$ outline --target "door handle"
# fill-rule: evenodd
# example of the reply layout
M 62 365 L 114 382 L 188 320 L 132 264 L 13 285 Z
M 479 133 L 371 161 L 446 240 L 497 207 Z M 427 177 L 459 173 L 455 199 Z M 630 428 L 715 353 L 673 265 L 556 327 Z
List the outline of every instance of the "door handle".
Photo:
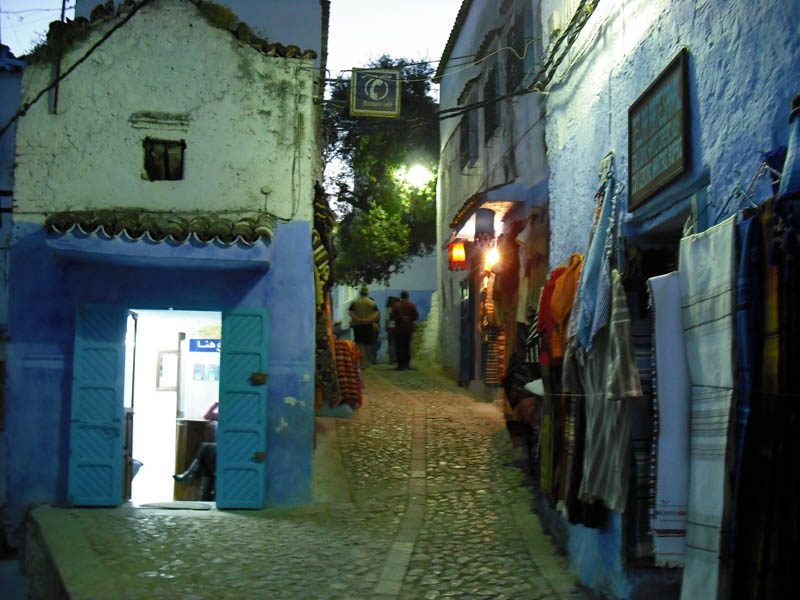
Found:
M 265 385 L 267 381 L 267 373 L 263 372 L 252 372 L 250 378 L 251 384 L 255 386 Z
M 256 462 L 264 462 L 266 458 L 266 453 L 261 451 L 253 453 L 253 460 Z

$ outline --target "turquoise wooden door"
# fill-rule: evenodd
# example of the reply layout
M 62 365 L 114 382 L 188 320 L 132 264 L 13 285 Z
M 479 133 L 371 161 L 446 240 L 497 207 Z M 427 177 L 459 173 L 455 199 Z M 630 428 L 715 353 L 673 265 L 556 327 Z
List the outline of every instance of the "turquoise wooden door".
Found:
M 216 499 L 218 508 L 246 508 L 259 509 L 264 507 L 266 482 L 267 404 L 266 374 L 267 370 L 269 321 L 267 310 L 236 310 L 222 313 L 222 328 L 219 393 L 219 414 L 217 464 Z
M 73 506 L 116 506 L 122 502 L 123 468 L 123 443 L 124 415 L 123 404 L 125 357 L 125 336 L 127 308 L 114 306 L 79 305 L 76 317 L 70 431 L 70 448 L 68 482 L 68 501 Z

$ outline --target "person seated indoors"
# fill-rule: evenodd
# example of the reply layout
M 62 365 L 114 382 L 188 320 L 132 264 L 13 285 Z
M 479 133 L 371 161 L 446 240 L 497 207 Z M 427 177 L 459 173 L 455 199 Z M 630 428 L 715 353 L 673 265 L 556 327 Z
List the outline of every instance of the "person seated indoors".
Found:
M 217 448 L 216 442 L 203 442 L 187 470 L 182 473 L 173 475 L 174 480 L 183 483 L 193 483 L 199 479 L 201 500 L 213 501 L 215 497 L 216 454 Z M 204 414 L 204 419 L 211 421 L 213 426 L 217 426 L 219 402 L 214 402 Z

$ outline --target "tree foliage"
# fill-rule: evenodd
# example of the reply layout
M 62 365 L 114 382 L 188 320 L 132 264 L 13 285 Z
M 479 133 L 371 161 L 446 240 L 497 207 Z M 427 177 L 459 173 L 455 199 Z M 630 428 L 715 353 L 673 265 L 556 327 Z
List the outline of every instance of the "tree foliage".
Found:
M 415 64 L 407 60 L 384 56 L 368 65 L 374 68 L 397 68 L 402 70 L 401 117 L 397 119 L 352 116 L 349 111 L 350 79 L 341 78 L 333 82 L 329 101 L 325 103 L 326 161 L 328 166 L 327 189 L 333 191 L 333 208 L 340 217 L 336 235 L 337 256 L 333 271 L 337 281 L 354 285 L 377 281 L 386 282 L 413 258 L 431 252 L 435 243 L 435 196 L 439 141 L 438 122 L 435 115 L 438 105 L 429 94 L 433 70 L 429 64 Z M 404 170 L 413 165 L 422 165 L 434 174 L 434 178 L 422 187 L 415 187 L 402 177 Z

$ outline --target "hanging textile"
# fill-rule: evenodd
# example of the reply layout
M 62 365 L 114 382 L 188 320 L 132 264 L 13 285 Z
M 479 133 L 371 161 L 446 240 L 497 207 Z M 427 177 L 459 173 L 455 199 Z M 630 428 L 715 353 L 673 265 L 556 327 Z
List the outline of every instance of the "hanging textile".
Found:
M 538 323 L 538 312 L 535 304 L 529 308 L 528 315 L 528 321 L 529 325 L 527 335 L 525 342 L 524 353 L 525 361 L 538 367 L 540 363 L 540 349 Z
M 653 321 L 653 334 L 656 366 L 653 399 L 656 430 L 654 491 L 655 499 L 652 514 L 652 524 L 655 552 L 655 565 L 662 567 L 679 567 L 684 565 L 688 503 L 689 463 L 690 383 L 682 333 L 680 285 L 678 272 L 648 279 L 648 285 Z
M 797 431 L 800 426 L 800 387 L 797 383 L 797 360 L 786 360 L 785 354 L 796 352 L 799 332 L 800 302 L 797 291 L 800 275 L 795 262 L 786 254 L 796 251 L 797 239 L 787 240 L 788 227 L 784 217 L 774 211 L 774 201 L 768 201 L 760 207 L 763 241 L 768 259 L 764 265 L 764 351 L 760 391 L 754 384 L 746 430 L 736 505 L 736 527 L 733 599 L 754 600 L 791 597 L 795 596 L 796 549 L 800 542 L 800 486 L 792 475 L 800 459 Z
M 570 368 L 565 365 L 564 385 L 569 391 L 582 390 L 585 400 L 586 428 L 582 475 L 578 497 L 585 502 L 601 501 L 612 510 L 623 512 L 626 507 L 631 466 L 630 443 L 631 412 L 630 399 L 643 396 L 633 349 L 629 311 L 619 272 L 614 269 L 611 273 L 611 313 L 608 326 L 597 332 L 595 343 L 583 361 L 575 355 L 571 355 Z
M 363 382 L 360 370 L 360 351 L 357 344 L 349 340 L 337 339 L 335 343 L 337 373 L 340 390 L 340 400 L 354 408 L 360 407 L 362 403 L 362 392 Z
M 540 339 L 540 361 L 542 365 L 551 365 L 553 361 L 552 357 L 551 344 L 554 327 L 554 322 L 551 310 L 551 301 L 553 292 L 557 281 L 566 271 L 566 267 L 560 266 L 551 272 L 550 278 L 544 287 L 540 298 L 538 314 L 537 327 Z
M 734 380 L 732 352 L 734 340 L 735 234 L 735 216 L 701 233 L 683 238 L 680 243 L 680 266 L 679 271 L 684 339 L 691 383 L 690 467 L 689 506 L 686 555 L 681 594 L 682 600 L 706 600 L 726 597 L 725 563 L 720 559 L 723 536 L 727 529 L 726 514 L 726 488 L 731 456 L 731 416 Z
M 327 301 L 323 308 L 318 309 L 316 316 L 315 383 L 316 391 L 315 409 L 321 409 L 324 401 L 332 408 L 336 407 L 341 401 L 336 365 L 332 319 L 332 313 L 330 296 L 327 296 Z
M 531 307 L 535 308 L 535 292 L 541 289 L 547 279 L 548 229 L 548 212 L 546 207 L 531 216 L 524 229 L 514 238 L 519 246 L 519 286 L 516 321 L 523 323 L 529 323 L 529 311 Z
M 552 316 L 553 328 L 550 344 L 551 359 L 560 361 L 563 357 L 567 339 L 567 325 L 575 300 L 579 280 L 582 272 L 583 258 L 579 253 L 571 255 L 564 273 L 556 279 L 550 301 L 550 311 Z
M 753 389 L 761 389 L 761 344 L 763 326 L 762 289 L 764 256 L 759 216 L 755 215 L 741 221 L 737 226 L 739 234 L 740 250 L 738 263 L 736 313 L 736 333 L 737 361 L 736 366 L 737 394 L 735 440 L 736 446 L 734 464 L 736 470 L 734 475 L 731 536 L 730 545 L 732 554 L 736 553 L 736 539 L 737 501 L 741 475 L 741 467 L 751 407 Z
M 504 371 L 503 363 L 505 348 L 505 335 L 498 318 L 498 309 L 500 304 L 495 297 L 497 290 L 495 283 L 497 275 L 490 273 L 484 277 L 485 286 L 482 292 L 481 312 L 482 350 L 482 369 L 484 383 L 491 385 L 500 385 Z
M 579 305 L 575 331 L 571 334 L 576 337 L 576 342 L 580 348 L 591 349 L 594 337 L 598 331 L 607 325 L 610 313 L 611 293 L 611 281 L 610 274 L 617 245 L 617 231 L 619 208 L 612 163 L 605 175 L 601 187 L 596 196 L 600 211 L 592 230 L 579 285 Z
M 544 386 L 544 397 L 542 401 L 542 418 L 539 433 L 539 484 L 543 494 L 551 494 L 553 490 L 553 472 L 555 468 L 555 447 L 556 435 L 555 412 L 553 394 L 551 370 L 549 365 L 542 363 L 542 382 Z
M 503 364 L 503 360 L 505 349 L 505 331 L 491 326 L 488 331 L 488 351 L 486 368 L 484 382 L 490 385 L 501 385 L 504 372 Z
M 650 520 L 654 499 L 653 479 L 654 457 L 653 404 L 654 352 L 651 319 L 631 321 L 631 334 L 636 367 L 641 385 L 642 396 L 628 398 L 631 414 L 631 451 L 633 456 L 632 473 L 628 502 L 623 519 L 628 557 L 635 559 L 652 559 L 654 555 L 653 546 L 653 536 Z

